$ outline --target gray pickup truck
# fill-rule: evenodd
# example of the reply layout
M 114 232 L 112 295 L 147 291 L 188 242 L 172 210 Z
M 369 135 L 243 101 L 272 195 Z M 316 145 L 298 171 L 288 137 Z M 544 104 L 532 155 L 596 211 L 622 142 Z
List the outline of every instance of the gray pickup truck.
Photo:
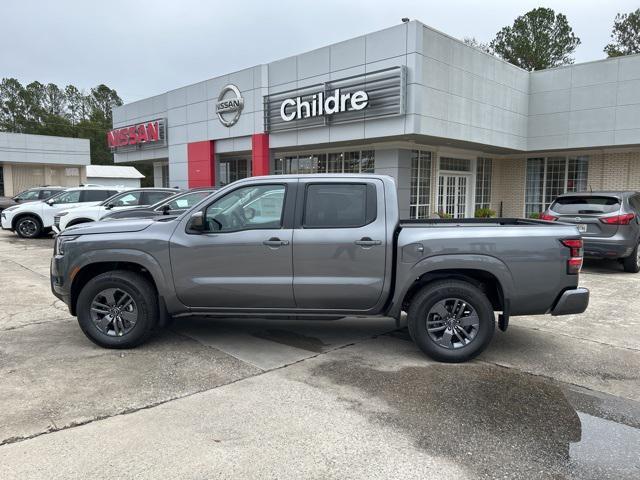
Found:
M 179 216 L 91 223 L 67 229 L 56 238 L 51 267 L 52 292 L 66 303 L 88 338 L 103 348 L 129 348 L 144 342 L 155 327 L 185 316 L 246 316 L 267 318 L 334 319 L 350 316 L 387 316 L 408 324 L 410 335 L 422 351 L 438 361 L 461 362 L 478 355 L 489 343 L 494 333 L 497 311 L 500 329 L 506 329 L 510 316 L 552 313 L 557 315 L 582 313 L 588 306 L 589 291 L 577 286 L 582 260 L 582 240 L 575 226 L 551 222 L 515 219 L 399 220 L 395 182 L 391 177 L 372 175 L 298 175 L 249 178 L 230 184 Z

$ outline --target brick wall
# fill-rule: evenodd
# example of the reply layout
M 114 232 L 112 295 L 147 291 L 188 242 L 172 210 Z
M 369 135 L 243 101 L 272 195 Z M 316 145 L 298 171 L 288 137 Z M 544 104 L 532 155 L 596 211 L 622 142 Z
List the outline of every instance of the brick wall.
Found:
M 584 154 L 589 156 L 588 176 L 588 188 L 595 190 L 640 190 L 640 151 L 617 152 L 587 151 Z M 526 175 L 526 158 L 493 158 L 491 206 L 500 216 L 500 205 L 502 201 L 502 216 L 509 217 L 522 217 L 524 213 L 525 185 Z M 547 156 L 563 155 L 555 153 Z
M 526 160 L 523 158 L 493 158 L 492 179 L 491 208 L 497 212 L 497 215 L 507 217 L 519 217 L 523 216 L 526 167 Z M 502 213 L 501 210 L 501 201 L 502 203 Z

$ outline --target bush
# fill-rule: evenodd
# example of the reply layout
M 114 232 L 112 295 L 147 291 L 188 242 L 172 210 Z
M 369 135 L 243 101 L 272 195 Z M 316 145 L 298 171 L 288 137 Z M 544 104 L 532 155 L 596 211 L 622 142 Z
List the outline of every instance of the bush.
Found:
M 441 210 L 435 213 L 441 219 L 452 219 L 453 217 L 452 215 Z
M 474 217 L 477 218 L 491 218 L 496 216 L 496 212 L 493 210 L 489 208 L 478 208 L 475 212 Z
M 531 214 L 530 214 L 528 218 L 533 219 L 539 219 L 541 215 L 541 213 L 533 213 Z

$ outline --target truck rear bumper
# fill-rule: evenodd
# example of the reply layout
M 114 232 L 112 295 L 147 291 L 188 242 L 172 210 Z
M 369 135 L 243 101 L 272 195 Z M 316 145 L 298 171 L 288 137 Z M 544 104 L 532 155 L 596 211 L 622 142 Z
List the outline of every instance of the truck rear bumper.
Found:
M 589 290 L 585 288 L 578 288 L 567 290 L 562 293 L 552 309 L 550 313 L 555 316 L 560 315 L 578 314 L 583 312 L 587 309 L 589 301 Z

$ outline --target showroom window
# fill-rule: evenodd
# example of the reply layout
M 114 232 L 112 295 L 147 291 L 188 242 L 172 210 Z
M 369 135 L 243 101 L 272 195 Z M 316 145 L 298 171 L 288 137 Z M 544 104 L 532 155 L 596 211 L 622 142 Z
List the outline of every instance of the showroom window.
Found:
M 477 159 L 476 174 L 475 208 L 475 209 L 490 208 L 491 190 L 492 164 L 492 159 L 481 157 Z
M 168 188 L 169 186 L 169 166 L 170 165 L 166 164 L 161 166 L 162 187 Z
M 431 215 L 431 186 L 432 164 L 432 157 L 431 152 L 425 151 L 417 151 L 412 151 L 411 166 L 410 214 L 410 217 L 414 219 L 427 218 Z
M 0 196 L 4 196 L 4 181 L 3 170 L 3 166 L 0 165 Z
M 313 153 L 297 155 L 283 156 L 279 156 L 274 159 L 273 170 L 273 174 L 304 174 L 327 173 L 374 173 L 375 169 L 375 154 L 373 150 L 366 150 L 362 151 L 353 151 L 329 153 Z
M 564 157 L 554 157 L 527 158 L 525 197 L 525 217 L 534 216 L 544 211 L 556 197 L 567 192 L 578 192 L 587 190 L 588 170 L 588 156 Z
M 444 157 L 440 157 L 440 161 L 439 165 L 441 170 L 452 171 L 467 172 L 471 172 L 471 160 L 467 159 L 460 158 Z

